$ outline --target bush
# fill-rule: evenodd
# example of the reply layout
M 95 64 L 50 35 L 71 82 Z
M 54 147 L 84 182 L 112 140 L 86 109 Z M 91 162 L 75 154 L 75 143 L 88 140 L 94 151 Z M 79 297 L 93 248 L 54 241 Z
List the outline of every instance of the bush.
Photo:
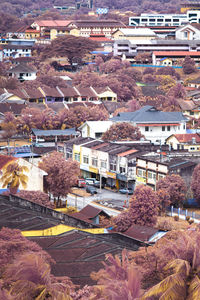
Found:
M 190 216 L 186 216 L 186 221 L 189 222 L 190 218 Z
M 175 215 L 177 216 L 174 216 L 174 221 L 179 221 L 179 216 Z
M 194 220 L 192 219 L 191 218 L 188 222 L 190 225 L 194 223 Z

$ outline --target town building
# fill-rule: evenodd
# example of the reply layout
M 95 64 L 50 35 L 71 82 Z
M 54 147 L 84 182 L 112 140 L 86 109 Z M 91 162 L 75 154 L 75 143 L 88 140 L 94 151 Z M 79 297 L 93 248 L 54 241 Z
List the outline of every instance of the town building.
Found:
M 192 11 L 187 11 L 186 14 L 151 14 L 143 13 L 139 16 L 130 17 L 129 20 L 129 26 L 178 26 L 176 27 L 183 25 L 187 23 L 200 23 L 200 11 L 194 11 L 190 10 Z
M 177 41 L 179 39 L 184 40 L 199 40 L 200 38 L 200 32 L 199 28 L 198 28 L 194 25 L 190 24 L 186 24 L 186 25 L 180 27 L 176 29 L 175 33 L 175 37 Z
M 190 182 L 193 171 L 197 163 L 193 162 L 190 160 L 185 160 L 181 158 L 170 158 L 170 154 L 167 155 L 167 153 L 161 151 L 159 154 L 150 155 L 137 157 L 136 162 L 136 185 L 140 184 L 144 184 L 149 186 L 156 190 L 156 185 L 159 180 L 169 175 L 176 174 L 181 176 L 185 181 L 188 186 Z
M 149 28 L 121 28 L 117 30 L 112 34 L 112 38 L 115 40 L 127 39 L 128 40 L 148 40 L 155 39 L 157 36 L 155 32 Z
M 16 66 L 11 68 L 8 72 L 9 72 L 9 76 L 13 77 L 17 79 L 22 82 L 26 80 L 35 80 L 37 76 L 37 70 L 31 66 L 27 64 L 23 63 L 21 63 Z
M 195 62 L 197 65 L 200 61 L 200 52 L 198 51 L 173 51 L 169 50 L 171 51 L 154 51 L 152 55 L 152 61 L 153 65 L 163 65 L 163 59 L 168 59 L 168 63 L 170 60 L 170 65 L 175 64 L 181 59 L 183 59 L 187 56 L 191 57 Z
M 186 150 L 190 152 L 199 151 L 200 151 L 200 135 L 196 133 L 188 133 L 184 134 L 174 134 L 170 136 L 166 139 L 166 144 L 170 145 L 171 148 L 177 150 Z
M 146 139 L 151 141 L 151 142 L 155 143 L 155 142 L 163 144 L 168 137 L 173 134 L 178 133 L 182 133 L 182 134 L 186 133 L 186 126 L 187 118 L 180 112 L 164 112 L 156 109 L 155 107 L 147 105 L 138 110 L 134 112 L 129 112 L 119 113 L 117 116 L 110 119 L 114 122 L 128 122 L 135 126 L 137 126 Z

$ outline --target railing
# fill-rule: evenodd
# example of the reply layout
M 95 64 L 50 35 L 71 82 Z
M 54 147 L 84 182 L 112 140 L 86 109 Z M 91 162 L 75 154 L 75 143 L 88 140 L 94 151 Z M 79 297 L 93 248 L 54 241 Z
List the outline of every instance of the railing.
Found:
M 159 65 L 145 64 L 131 64 L 132 67 L 148 67 L 157 68 L 168 67 L 165 65 Z M 169 66 L 175 69 L 182 69 L 182 66 L 175 66 L 171 65 L 173 66 Z M 200 67 L 197 67 L 197 69 L 200 69 Z
M 196 219 L 200 220 L 200 214 L 198 214 L 193 211 L 188 211 L 188 209 L 174 208 L 172 205 L 169 209 L 168 207 L 168 210 L 171 216 L 173 216 L 173 214 L 177 214 L 179 216 L 184 216 L 186 220 L 186 218 L 187 216 L 193 218 L 191 219 Z

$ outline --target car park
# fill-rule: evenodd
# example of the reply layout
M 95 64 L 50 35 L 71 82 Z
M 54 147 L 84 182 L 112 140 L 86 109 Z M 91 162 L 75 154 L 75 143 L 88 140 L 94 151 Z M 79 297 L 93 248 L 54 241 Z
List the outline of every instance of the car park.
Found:
M 131 195 L 133 194 L 133 189 L 131 188 L 123 188 L 118 191 L 122 194 L 126 194 Z
M 87 192 L 93 195 L 96 194 L 97 194 L 97 190 L 94 186 L 88 185 L 86 187 L 86 192 Z

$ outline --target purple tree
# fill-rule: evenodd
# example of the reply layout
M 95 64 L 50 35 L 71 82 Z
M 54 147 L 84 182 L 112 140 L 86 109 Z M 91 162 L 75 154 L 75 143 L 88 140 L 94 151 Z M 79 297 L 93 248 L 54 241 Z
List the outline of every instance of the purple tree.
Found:
M 191 187 L 191 189 L 193 193 L 194 197 L 198 202 L 199 204 L 200 202 L 200 164 L 198 164 L 194 169 L 192 176 Z

